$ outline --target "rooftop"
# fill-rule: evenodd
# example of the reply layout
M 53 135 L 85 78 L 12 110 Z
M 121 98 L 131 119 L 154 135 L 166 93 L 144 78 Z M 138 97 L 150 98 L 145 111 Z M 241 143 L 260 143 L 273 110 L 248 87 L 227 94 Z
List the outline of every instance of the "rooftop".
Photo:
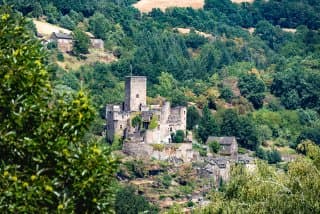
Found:
M 72 35 L 68 34 L 62 33 L 53 32 L 53 35 L 55 35 L 55 37 L 62 39 L 73 39 Z
M 207 145 L 208 143 L 216 141 L 217 142 L 221 145 L 230 145 L 234 142 L 236 142 L 236 141 L 235 137 L 219 137 L 209 136 L 206 142 Z

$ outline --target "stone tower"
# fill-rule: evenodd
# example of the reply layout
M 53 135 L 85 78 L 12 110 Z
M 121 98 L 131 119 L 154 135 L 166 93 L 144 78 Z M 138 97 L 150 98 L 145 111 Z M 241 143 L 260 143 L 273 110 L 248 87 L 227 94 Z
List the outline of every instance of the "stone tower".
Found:
M 145 76 L 127 76 L 125 82 L 125 94 L 124 111 L 130 112 L 131 111 L 140 111 L 141 107 L 142 106 L 146 106 L 146 90 L 147 80 Z

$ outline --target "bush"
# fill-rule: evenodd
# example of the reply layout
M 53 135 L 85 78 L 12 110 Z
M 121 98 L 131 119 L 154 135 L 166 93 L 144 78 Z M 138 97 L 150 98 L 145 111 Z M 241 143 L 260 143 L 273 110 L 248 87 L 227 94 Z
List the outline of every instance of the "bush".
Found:
M 61 62 L 65 61 L 64 60 L 64 57 L 62 52 L 59 51 L 57 54 L 57 60 Z
M 173 144 L 174 143 L 180 143 L 184 142 L 184 140 L 185 134 L 183 130 L 177 130 L 176 133 L 172 133 L 171 136 Z
M 220 149 L 220 144 L 216 141 L 212 141 L 214 142 L 209 142 L 208 146 L 209 146 L 210 151 L 214 153 L 218 153 Z
M 159 209 L 153 205 L 151 205 L 143 196 L 135 194 L 136 190 L 131 186 L 127 186 L 122 188 L 116 193 L 115 210 L 116 214 L 131 214 L 144 213 L 148 213 L 152 214 L 154 213 L 158 213 Z

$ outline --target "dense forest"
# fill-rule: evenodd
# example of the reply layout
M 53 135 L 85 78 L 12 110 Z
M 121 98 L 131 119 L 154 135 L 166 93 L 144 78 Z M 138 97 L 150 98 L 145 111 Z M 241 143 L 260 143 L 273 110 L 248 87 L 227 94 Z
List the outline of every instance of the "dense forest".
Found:
M 288 166 L 283 174 L 277 176 L 275 171 L 262 164 L 260 174 L 255 177 L 238 171 L 237 175 L 223 191 L 212 196 L 219 199 L 201 213 L 235 212 L 240 206 L 242 211 L 267 213 L 275 209 L 289 213 L 296 209 L 304 213 L 319 213 L 319 185 L 320 105 L 320 0 L 256 0 L 252 3 L 235 4 L 228 0 L 206 0 L 204 8 L 200 10 L 189 8 L 170 8 L 165 11 L 154 9 L 148 14 L 143 14 L 131 6 L 136 0 L 41 0 L 37 1 L 17 0 L 0 1 L 12 5 L 12 10 L 5 7 L 1 8 L 0 55 L 1 72 L 0 109 L 0 129 L 1 179 L 0 188 L 9 194 L 0 194 L 0 209 L 12 212 L 46 212 L 52 209 L 63 209 L 67 212 L 79 212 L 111 210 L 112 199 L 104 197 L 118 187 L 110 176 L 116 172 L 117 162 L 112 155 L 103 135 L 106 103 L 122 103 L 124 92 L 124 77 L 131 74 L 148 76 L 148 102 L 155 102 L 159 96 L 167 98 L 175 106 L 189 104 L 187 125 L 199 142 L 205 142 L 209 136 L 236 136 L 241 148 L 253 151 L 255 155 L 271 164 L 279 162 L 282 155 L 297 153 L 306 155 L 307 160 L 300 160 Z M 48 22 L 77 32 L 88 31 L 105 41 L 105 49 L 112 51 L 118 60 L 108 64 L 99 62 L 67 71 L 58 66 L 56 62 L 61 53 L 54 47 L 44 51 L 35 40 L 36 29 L 29 18 L 43 18 Z M 263 179 L 270 181 L 256 190 L 237 188 L 242 185 L 250 188 Z M 137 196 L 135 203 L 141 203 L 142 209 L 158 210 Z M 117 194 L 134 194 L 132 189 L 124 189 Z M 190 33 L 182 34 L 176 28 L 190 28 Z M 296 205 L 305 192 L 307 195 L 300 207 Z M 34 191 L 24 192 L 32 181 Z M 34 197 L 48 198 L 40 203 Z M 289 201 L 286 207 L 276 201 Z M 196 32 L 204 32 L 212 36 L 206 37 Z M 266 198 L 270 203 L 265 204 L 260 198 Z M 91 202 L 82 207 L 84 200 Z M 16 204 L 10 208 L 3 204 Z M 272 186 L 275 181 L 280 188 Z M 105 186 L 105 192 L 101 191 L 101 186 Z M 18 76 L 14 71 L 22 71 Z M 122 205 L 116 204 L 120 210 Z

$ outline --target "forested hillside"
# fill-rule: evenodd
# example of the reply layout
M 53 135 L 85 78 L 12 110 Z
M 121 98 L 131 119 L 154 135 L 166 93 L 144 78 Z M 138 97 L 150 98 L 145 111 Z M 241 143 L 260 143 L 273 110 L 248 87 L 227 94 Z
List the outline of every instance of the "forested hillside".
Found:
M 110 63 L 98 62 L 84 65 L 77 69 L 64 70 L 57 62 L 65 60 L 56 47 L 48 45 L 45 53 L 40 53 L 30 57 L 31 62 L 38 58 L 48 71 L 45 75 L 45 80 L 53 84 L 47 89 L 56 95 L 48 95 L 41 91 L 35 93 L 29 88 L 31 99 L 40 99 L 39 111 L 44 108 L 51 112 L 51 102 L 61 108 L 46 117 L 51 118 L 53 125 L 58 119 L 58 125 L 51 129 L 65 128 L 64 124 L 68 119 L 59 118 L 70 101 L 75 106 L 82 95 L 70 95 L 83 90 L 87 91 L 97 114 L 88 116 L 91 124 L 79 120 L 79 134 L 73 134 L 60 138 L 39 130 L 34 127 L 35 136 L 21 134 L 9 139 L 3 130 L 9 130 L 1 123 L 0 138 L 4 142 L 25 142 L 45 136 L 49 142 L 56 138 L 61 144 L 60 152 L 65 152 L 64 141 L 71 141 L 75 151 L 79 142 L 95 138 L 106 144 L 104 135 L 105 121 L 105 105 L 109 103 L 121 103 L 124 98 L 124 77 L 128 75 L 145 75 L 148 79 L 148 103 L 154 103 L 160 96 L 167 98 L 175 106 L 182 105 L 189 106 L 187 125 L 197 142 L 204 143 L 209 136 L 236 136 L 241 151 L 247 151 L 273 165 L 281 161 L 281 157 L 294 157 L 298 154 L 309 155 L 308 163 L 302 161 L 281 167 L 285 169 L 283 177 L 274 175 L 275 171 L 264 168 L 256 179 L 246 174 L 239 175 L 221 194 L 215 195 L 219 200 L 203 212 L 218 213 L 230 202 L 227 212 L 235 212 L 242 202 L 250 205 L 252 209 L 251 213 L 259 212 L 266 213 L 278 208 L 289 213 L 297 208 L 303 213 L 319 211 L 319 203 L 310 199 L 319 199 L 319 195 L 314 192 L 310 193 L 306 209 L 293 206 L 301 195 L 294 193 L 298 191 L 304 193 L 313 188 L 319 189 L 318 179 L 312 180 L 311 171 L 317 173 L 319 169 L 318 156 L 310 153 L 308 149 L 318 153 L 320 139 L 320 0 L 256 0 L 252 3 L 235 4 L 228 0 L 206 0 L 203 9 L 182 8 L 154 9 L 149 13 L 141 13 L 132 6 L 137 0 L 41 0 L 37 1 L 19 0 L 8 0 L 0 2 L 12 5 L 13 9 L 26 18 L 27 23 L 6 23 L 4 16 L 7 12 L 2 12 L 1 33 L 1 64 L 14 62 L 7 62 L 4 55 L 6 48 L 20 43 L 8 45 L 9 39 L 5 40 L 5 26 L 15 32 L 14 25 L 26 26 L 26 31 L 34 33 L 27 38 L 32 40 L 36 32 L 30 18 L 43 20 L 78 33 L 91 32 L 95 37 L 104 40 L 104 47 L 118 59 Z M 271 199 L 275 206 L 262 206 L 258 212 L 256 208 L 259 204 L 257 198 L 264 197 L 262 187 L 258 193 L 247 192 L 243 189 L 237 189 L 236 185 L 253 186 L 262 179 L 271 180 L 282 186 L 295 182 L 292 175 L 305 173 L 309 180 L 299 188 L 295 186 L 287 189 L 271 189 L 272 195 L 285 190 L 286 194 Z M 5 107 L 12 99 L 5 96 L 9 89 L 1 91 L 0 117 L 2 121 L 19 121 L 11 126 L 22 126 L 21 133 L 26 133 L 28 120 L 39 122 L 45 120 L 42 115 L 37 118 L 18 119 L 13 115 L 6 115 L 2 112 L 12 110 Z M 28 147 L 14 153 L 19 163 L 10 160 L 1 165 L 1 173 L 12 172 L 17 169 L 9 164 L 20 164 L 25 157 L 31 158 L 40 151 L 30 150 L 32 143 Z M 56 199 L 50 199 L 51 207 L 61 203 L 64 185 L 58 184 L 61 191 Z M 4 148 L 1 141 L 1 158 L 10 156 L 10 146 Z M 291 207 L 282 207 L 275 201 L 289 199 Z M 76 115 L 83 115 L 79 109 L 69 116 L 77 123 Z M 52 187 L 46 179 L 57 176 L 49 174 L 42 182 Z M 191 29 L 189 33 L 182 33 L 177 28 Z M 28 81 L 24 82 L 17 80 L 14 84 L 28 85 Z M 72 201 L 71 209 L 77 207 L 77 201 Z M 56 165 L 55 154 L 51 154 L 53 159 L 52 166 Z M 75 195 L 79 193 L 71 188 L 70 194 Z M 109 158 L 108 150 L 102 158 Z M 1 73 L 2 78 L 9 78 L 5 73 Z M 35 76 L 42 67 L 33 71 Z M 46 130 L 49 126 L 38 124 Z M 40 167 L 36 163 L 31 170 Z M 271 187 L 267 183 L 263 188 L 267 189 Z M 42 82 L 40 88 L 48 86 Z M 30 64 L 23 69 L 33 68 Z M 303 169 L 302 164 L 307 164 L 307 168 Z M 84 56 L 78 54 L 79 61 Z M 95 152 L 89 147 L 87 152 Z M 79 192 L 85 197 L 89 197 L 83 192 Z M 107 202 L 102 202 L 109 210 Z M 65 93 L 69 96 L 60 99 Z M 58 183 L 66 177 L 61 176 Z M 244 213 L 246 208 L 241 205 Z M 31 45 L 30 49 L 37 49 Z M 30 177 L 34 174 L 25 174 Z

